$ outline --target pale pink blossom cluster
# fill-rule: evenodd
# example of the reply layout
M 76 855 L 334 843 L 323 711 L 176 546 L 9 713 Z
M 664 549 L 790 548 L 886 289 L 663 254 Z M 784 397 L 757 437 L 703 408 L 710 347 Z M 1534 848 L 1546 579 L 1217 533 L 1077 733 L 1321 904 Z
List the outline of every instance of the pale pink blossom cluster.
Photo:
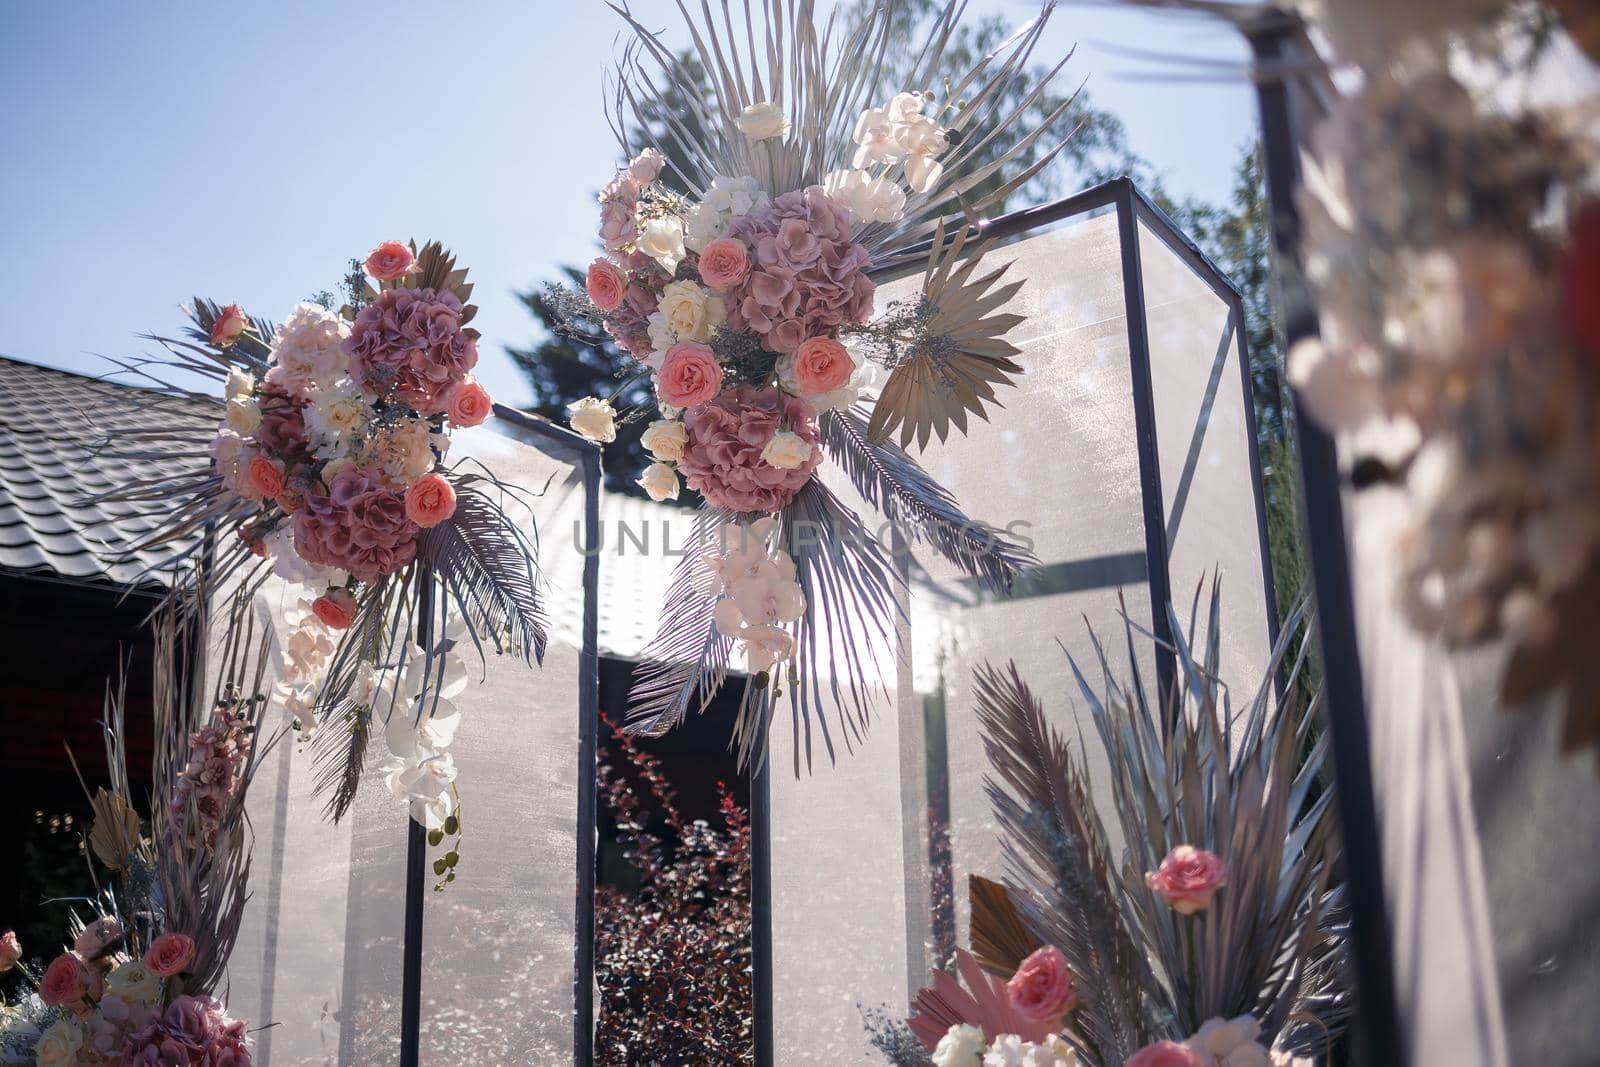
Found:
M 223 703 L 216 708 L 210 721 L 190 735 L 190 760 L 176 776 L 168 810 L 170 831 L 192 845 L 210 850 L 215 847 L 221 821 L 228 804 L 236 797 L 242 784 L 242 772 L 253 746 L 253 739 L 246 722 L 232 703 Z
M 784 626 L 800 619 L 806 611 L 806 597 L 796 578 L 796 567 L 790 555 L 776 544 L 778 523 L 768 516 L 751 523 L 727 523 L 715 531 L 701 558 L 722 585 L 713 615 L 718 632 L 738 642 L 748 670 L 759 674 L 794 656 L 795 640 Z
M 408 517 L 404 494 L 387 486 L 378 474 L 350 464 L 338 469 L 323 491 L 314 491 L 305 497 L 303 508 L 293 517 L 296 552 L 313 563 L 343 569 L 362 582 L 373 583 L 409 564 L 416 556 L 417 525 Z

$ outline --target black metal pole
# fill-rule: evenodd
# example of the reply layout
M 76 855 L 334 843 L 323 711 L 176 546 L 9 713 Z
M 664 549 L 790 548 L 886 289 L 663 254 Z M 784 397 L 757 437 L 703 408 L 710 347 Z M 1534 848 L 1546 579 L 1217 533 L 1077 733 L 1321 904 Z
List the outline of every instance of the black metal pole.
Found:
M 771 1067 L 775 1063 L 771 883 L 770 752 L 764 754 L 750 780 L 751 827 L 752 959 L 753 963 L 752 992 L 754 1015 L 754 1067 Z
M 580 658 L 578 744 L 574 999 L 574 1064 L 592 1063 L 594 1034 L 594 963 L 597 808 L 597 734 L 599 718 L 598 595 L 599 560 L 602 536 L 599 513 L 601 482 L 601 454 L 599 448 L 588 444 L 582 458 L 584 493 L 585 552 L 582 585 L 584 599 L 582 643 Z
M 400 1040 L 400 1067 L 419 1067 L 420 1025 L 424 912 L 427 872 L 427 833 L 422 824 L 410 817 L 408 808 L 408 842 L 406 871 Z M 423 567 L 418 588 L 418 643 L 424 648 L 431 648 L 430 631 L 433 607 L 433 575 Z
M 1344 866 L 1353 918 L 1352 946 L 1357 986 L 1358 1032 L 1364 1051 L 1356 1062 L 1397 1067 L 1405 1065 L 1394 979 L 1389 916 L 1383 878 L 1380 830 L 1371 773 L 1370 746 L 1342 499 L 1342 484 L 1334 439 L 1307 416 L 1297 392 L 1294 396 L 1303 487 L 1304 518 L 1317 606 L 1317 631 L 1321 645 L 1328 724 L 1344 846 Z M 1295 196 L 1299 183 L 1299 149 L 1291 87 L 1283 75 L 1258 81 L 1263 158 L 1274 248 L 1281 277 L 1298 278 L 1302 240 Z M 1297 57 L 1289 44 L 1293 23 L 1275 22 L 1247 34 L 1260 68 L 1289 69 Z M 1296 285 L 1282 302 L 1282 326 L 1286 346 L 1319 333 L 1314 307 Z

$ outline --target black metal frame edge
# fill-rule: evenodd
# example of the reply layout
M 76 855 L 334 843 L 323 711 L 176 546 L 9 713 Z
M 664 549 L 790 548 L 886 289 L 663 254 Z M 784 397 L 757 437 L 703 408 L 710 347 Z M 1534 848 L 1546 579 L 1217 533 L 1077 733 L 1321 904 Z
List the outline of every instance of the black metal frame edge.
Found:
M 399 1067 L 418 1067 L 420 1054 L 421 990 L 427 866 L 427 830 L 411 816 L 407 809 L 406 890 L 402 950 L 402 981 Z M 418 596 L 418 642 L 425 648 L 432 646 L 428 631 L 433 621 L 433 577 L 429 571 L 423 569 Z
M 1340 476 L 1334 439 L 1305 414 L 1300 396 L 1294 392 L 1302 478 L 1304 519 L 1317 604 L 1317 630 L 1323 654 L 1324 680 L 1340 822 L 1343 832 L 1345 873 L 1353 917 L 1353 953 L 1363 1062 L 1403 1067 L 1406 1061 L 1398 1013 L 1376 801 L 1373 786 L 1365 697 L 1354 610 Z M 1257 80 L 1263 156 L 1274 251 L 1282 264 L 1301 262 L 1300 222 L 1294 198 L 1300 181 L 1297 132 L 1290 86 L 1280 77 Z M 1298 35 L 1298 23 L 1282 18 L 1246 33 L 1259 67 L 1278 70 L 1293 69 L 1296 58 L 1288 42 Z M 1285 346 L 1318 333 L 1317 316 L 1308 301 L 1295 299 L 1281 309 Z
M 775 1063 L 772 910 L 770 759 L 763 756 L 752 775 L 750 785 L 751 813 L 752 924 L 751 928 L 753 973 L 752 982 L 754 1017 L 754 1067 L 772 1067 Z
M 561 439 L 582 444 L 585 500 L 585 555 L 582 586 L 585 599 L 579 686 L 579 736 L 576 847 L 577 876 L 575 910 L 574 1014 L 574 1063 L 592 1063 L 594 1027 L 594 896 L 596 872 L 597 800 L 598 783 L 596 770 L 598 718 L 598 585 L 601 529 L 599 511 L 602 469 L 601 448 L 563 430 Z

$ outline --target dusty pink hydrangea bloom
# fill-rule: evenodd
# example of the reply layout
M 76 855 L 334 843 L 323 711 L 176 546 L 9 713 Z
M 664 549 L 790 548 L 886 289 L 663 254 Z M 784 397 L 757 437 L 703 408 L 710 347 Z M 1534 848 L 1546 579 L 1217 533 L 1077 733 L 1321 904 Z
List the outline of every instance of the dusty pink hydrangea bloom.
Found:
M 755 332 L 767 349 L 782 353 L 793 352 L 807 338 L 831 333 L 844 324 L 866 322 L 872 311 L 874 284 L 866 274 L 870 258 L 864 247 L 852 241 L 849 208 L 832 200 L 820 185 L 785 193 L 730 224 L 727 237 L 739 239 L 753 251 L 750 271 L 730 293 L 730 326 Z
M 121 1063 L 129 1065 L 204 1065 L 208 1067 L 248 1067 L 252 1062 L 246 1021 L 229 1016 L 221 1003 L 208 996 L 178 996 L 164 1012 L 150 1014 L 143 1026 L 128 1036 L 121 1051 Z
M 462 327 L 463 304 L 454 294 L 433 289 L 388 289 L 359 313 L 341 349 L 349 360 L 351 373 L 369 395 L 377 396 L 394 395 L 424 415 L 443 412 L 451 389 L 466 378 L 478 360 L 477 332 Z
M 774 389 L 742 384 L 723 390 L 716 398 L 685 413 L 683 420 L 688 440 L 677 467 L 689 486 L 701 492 L 712 506 L 728 508 L 738 512 L 775 512 L 783 508 L 810 477 L 822 457 L 815 414 L 810 404 Z M 767 443 L 781 429 L 786 429 L 813 445 L 811 459 L 793 469 L 777 468 L 760 459 Z
M 408 518 L 403 495 L 385 487 L 376 474 L 352 465 L 339 471 L 325 493 L 307 494 L 304 508 L 294 516 L 294 550 L 308 562 L 344 569 L 363 582 L 371 583 L 404 567 L 415 558 L 418 527 Z
M 263 383 L 257 393 L 262 415 L 261 421 L 253 436 L 259 448 L 273 457 L 286 459 L 305 452 L 309 446 L 301 402 L 273 383 Z

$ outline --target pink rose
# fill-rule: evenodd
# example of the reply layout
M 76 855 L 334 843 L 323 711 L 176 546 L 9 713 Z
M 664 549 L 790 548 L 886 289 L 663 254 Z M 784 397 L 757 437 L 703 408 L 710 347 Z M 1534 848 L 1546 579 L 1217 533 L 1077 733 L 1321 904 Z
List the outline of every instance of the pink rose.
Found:
M 248 319 L 237 304 L 230 304 L 222 310 L 212 327 L 210 338 L 212 345 L 225 349 L 234 344 L 247 327 Z
M 145 954 L 144 964 L 151 973 L 162 978 L 171 977 L 181 973 L 194 958 L 196 947 L 192 939 L 180 933 L 166 933 L 155 939 Z
M 122 939 L 124 931 L 121 924 L 115 917 L 103 917 L 87 925 L 74 942 L 73 953 L 91 965 L 97 965 L 98 958 L 106 953 L 107 949 Z M 109 967 L 109 960 L 104 965 Z
M 1187 845 L 1180 845 L 1172 850 L 1156 871 L 1145 874 L 1147 886 L 1161 895 L 1173 909 L 1184 915 L 1192 915 L 1207 908 L 1215 894 L 1227 882 L 1227 869 L 1222 859 L 1214 853 Z
M 586 292 L 591 302 L 602 311 L 613 311 L 622 304 L 628 285 L 628 280 L 624 271 L 609 259 L 598 258 L 589 265 L 586 277 Z
M 1160 1041 L 1144 1047 L 1126 1061 L 1125 1067 L 1208 1067 L 1203 1057 L 1197 1052 L 1182 1044 L 1171 1041 Z
M 347 589 L 336 588 L 317 598 L 313 603 L 312 608 L 317 617 L 325 624 L 334 629 L 346 629 L 353 623 L 357 610 L 357 600 Z
M 1049 945 L 1036 950 L 1023 960 L 1006 986 L 1008 999 L 1017 1012 L 1030 1021 L 1055 1023 L 1060 1020 L 1075 1004 L 1077 997 L 1074 979 L 1064 954 L 1055 946 Z
M 407 245 L 397 240 L 390 240 L 382 243 L 371 251 L 365 261 L 364 268 L 369 275 L 378 281 L 391 281 L 404 277 L 415 268 L 415 255 Z
M 711 348 L 704 344 L 693 342 L 681 342 L 668 349 L 660 368 L 658 386 L 661 397 L 665 402 L 676 407 L 691 408 L 711 400 L 721 390 L 722 372 Z
M 247 471 L 251 487 L 264 498 L 269 499 L 277 497 L 284 490 L 285 478 L 283 464 L 279 461 L 271 460 L 261 456 L 256 456 L 249 463 Z
M 454 513 L 456 505 L 456 495 L 451 485 L 442 475 L 435 473 L 423 476 L 405 492 L 405 506 L 407 517 L 420 527 L 429 528 L 449 519 Z
M 64 953 L 52 961 L 41 979 L 38 992 L 41 1000 L 48 1006 L 69 1007 L 78 1004 L 84 999 L 88 989 L 90 978 L 81 959 L 72 953 Z
M 699 269 L 702 282 L 710 288 L 719 290 L 731 288 L 743 281 L 750 269 L 748 252 L 743 242 L 733 238 L 719 238 L 706 244 L 700 254 Z
M 447 396 L 447 412 L 450 422 L 457 427 L 466 428 L 481 425 L 493 412 L 493 400 L 489 393 L 476 379 L 469 376 L 455 386 Z
M 22 951 L 19 939 L 13 930 L 7 930 L 0 937 L 0 974 L 8 971 L 15 967 L 22 957 Z
M 844 345 L 830 337 L 820 336 L 806 339 L 796 349 L 794 357 L 794 377 L 803 395 L 811 396 L 827 393 L 844 386 L 849 380 L 854 370 L 854 364 Z

